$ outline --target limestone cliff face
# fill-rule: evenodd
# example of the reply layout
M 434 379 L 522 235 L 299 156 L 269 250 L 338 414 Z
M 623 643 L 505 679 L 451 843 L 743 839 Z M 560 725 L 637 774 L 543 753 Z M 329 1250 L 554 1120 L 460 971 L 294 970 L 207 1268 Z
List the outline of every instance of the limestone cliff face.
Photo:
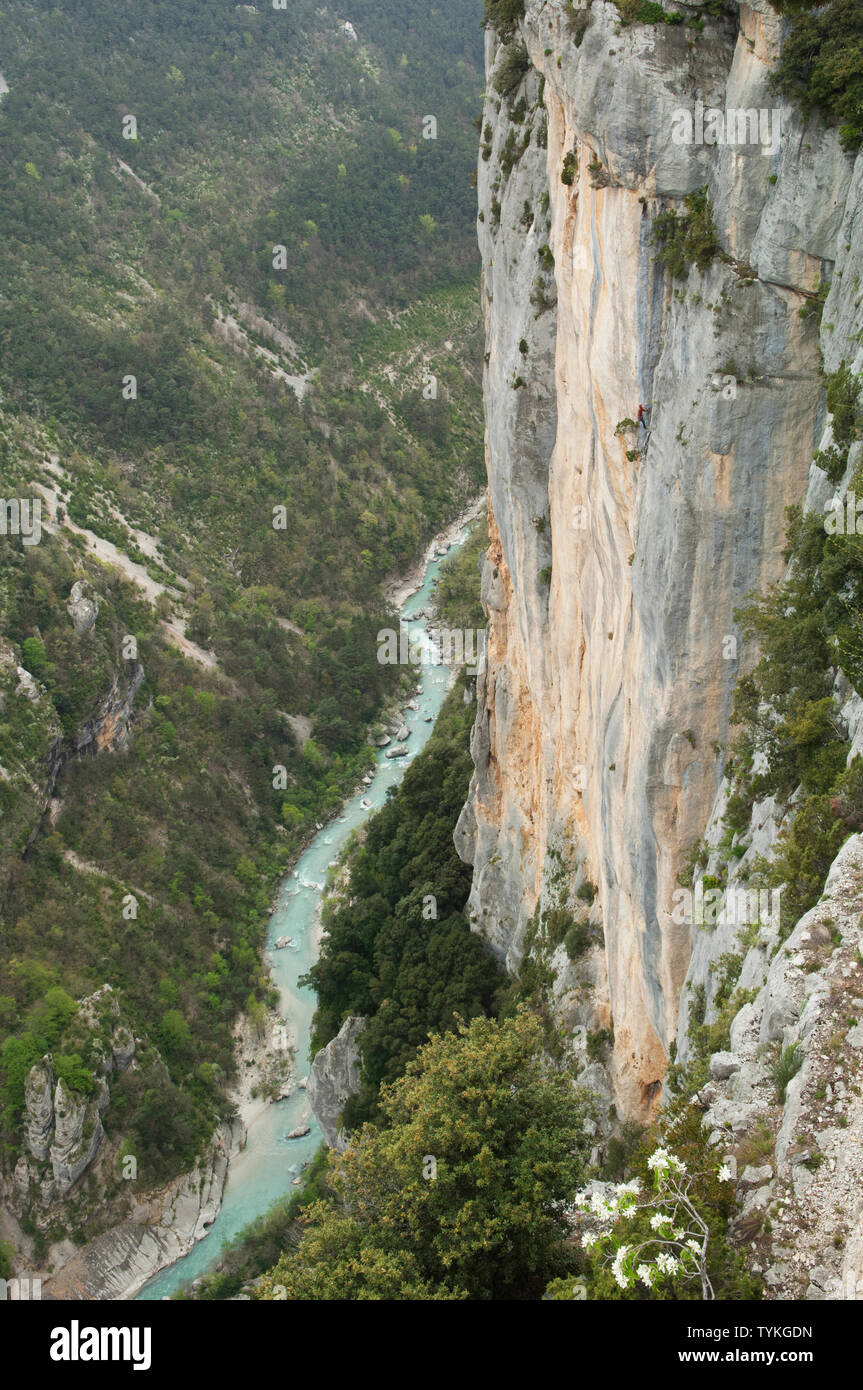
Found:
M 861 325 L 840 292 L 863 267 L 855 214 L 863 181 L 863 163 L 842 151 L 838 137 L 783 104 L 778 146 L 675 144 L 678 108 L 779 108 L 766 83 L 780 44 L 781 20 L 764 0 L 707 24 L 703 33 L 668 25 L 624 27 L 615 5 L 594 0 L 579 44 L 560 0 L 529 0 L 514 43 L 525 43 L 531 66 L 518 88 L 499 98 L 494 83 L 511 48 L 487 34 L 488 90 L 478 182 L 487 343 L 485 390 L 491 539 L 482 583 L 491 630 L 472 746 L 476 770 L 456 841 L 473 868 L 472 919 L 512 970 L 519 966 L 526 926 L 550 879 L 549 849 L 568 848 L 597 889 L 608 991 L 597 990 L 597 1023 L 614 1025 L 614 1091 L 620 1110 L 641 1117 L 660 1090 L 690 956 L 689 930 L 670 921 L 672 896 L 687 850 L 705 831 L 719 788 L 734 685 L 748 661 L 732 615 L 746 594 L 781 577 L 785 507 L 801 501 L 824 424 L 822 364 L 833 371 Z M 658 213 L 706 185 L 723 254 L 673 281 L 651 243 Z M 817 315 L 800 315 L 822 275 L 834 277 L 820 332 Z M 640 403 L 651 406 L 649 435 L 630 426 Z
M 321 1131 L 328 1146 L 343 1151 L 348 1141 L 341 1125 L 341 1113 L 348 1099 L 360 1089 L 360 1060 L 358 1041 L 367 1021 L 360 1016 L 351 1016 L 346 1019 L 337 1035 L 316 1054 L 311 1066 L 308 1082 L 308 1094 L 311 1107 L 321 1127 Z

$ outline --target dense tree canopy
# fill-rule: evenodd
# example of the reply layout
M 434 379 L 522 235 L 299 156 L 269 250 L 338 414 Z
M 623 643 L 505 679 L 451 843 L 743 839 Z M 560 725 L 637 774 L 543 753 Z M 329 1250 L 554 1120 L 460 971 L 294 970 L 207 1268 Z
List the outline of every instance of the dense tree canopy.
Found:
M 260 1298 L 347 1299 L 523 1299 L 539 1297 L 547 1282 L 572 1263 L 565 1244 L 568 1228 L 563 1206 L 580 1184 L 589 1147 L 584 1106 L 567 1075 L 546 1072 L 540 1060 L 541 1028 L 535 1019 L 525 1013 L 503 1023 L 479 1018 L 455 1032 L 431 1038 L 399 1080 L 382 1092 L 386 1128 L 364 1125 L 343 1156 L 332 1155 L 330 1179 L 336 1198 L 307 1208 L 307 1229 L 295 1254 L 285 1254 L 261 1286 Z

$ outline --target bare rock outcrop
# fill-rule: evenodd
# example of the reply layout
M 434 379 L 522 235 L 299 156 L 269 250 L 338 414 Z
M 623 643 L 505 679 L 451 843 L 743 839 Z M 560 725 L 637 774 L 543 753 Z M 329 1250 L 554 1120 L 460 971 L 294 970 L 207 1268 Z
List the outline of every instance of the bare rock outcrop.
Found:
M 733 1020 L 729 1050 L 714 1054 L 710 1061 L 711 1084 L 701 1094 L 706 1104 L 703 1123 L 719 1153 L 728 1159 L 746 1156 L 738 1178 L 739 1211 L 734 1228 L 749 1247 L 754 1268 L 763 1274 L 768 1299 L 863 1300 L 863 967 L 861 963 L 863 896 L 863 835 L 853 835 L 833 862 L 820 902 L 802 917 L 784 943 L 775 944 L 764 984 Z
M 35 1160 L 40 1161 L 47 1159 L 51 1145 L 54 1126 L 54 1101 L 53 1096 L 54 1080 L 51 1054 L 47 1054 L 42 1060 L 31 1068 L 25 1083 L 25 1113 L 24 1130 L 28 1150 Z
M 477 167 L 486 331 L 485 402 L 491 538 L 482 581 L 490 629 L 471 748 L 476 770 L 455 843 L 472 868 L 471 921 L 511 972 L 519 969 L 529 922 L 554 870 L 548 846 L 569 843 L 597 888 L 614 1043 L 611 1065 L 618 1108 L 643 1121 L 660 1096 L 693 941 L 692 929 L 671 917 L 673 893 L 689 847 L 702 836 L 722 780 L 734 688 L 751 660 L 733 616 L 747 591 L 764 590 L 782 575 L 786 508 L 803 498 L 824 418 L 823 372 L 859 354 L 860 311 L 846 288 L 863 269 L 859 208 L 863 162 L 842 149 L 838 131 L 806 127 L 799 110 L 770 93 L 766 83 L 780 49 L 782 21 L 765 0 L 715 20 L 699 12 L 710 32 L 689 46 L 682 26 L 621 23 L 615 6 L 592 4 L 583 33 L 573 32 L 564 0 L 528 0 L 515 42 L 524 42 L 531 64 L 519 86 L 500 101 L 493 80 L 509 51 L 491 30 L 486 37 L 487 93 L 483 124 L 492 131 Z M 782 129 L 774 147 L 677 141 L 675 112 L 698 99 L 715 108 L 779 110 Z M 658 257 L 654 234 L 661 212 L 686 213 L 685 195 L 706 188 L 721 250 L 701 269 L 690 263 L 676 281 Z M 820 277 L 833 271 L 823 328 L 806 308 Z M 638 404 L 648 405 L 649 429 L 637 425 Z
M 75 631 L 78 636 L 83 636 L 92 630 L 98 617 L 99 609 L 98 599 L 95 591 L 92 586 L 85 581 L 76 581 L 72 587 L 67 605 L 67 609 Z
M 360 1063 L 358 1040 L 365 1026 L 365 1018 L 352 1016 L 345 1020 L 338 1034 L 316 1054 L 311 1066 L 308 1082 L 308 1095 L 311 1107 L 319 1123 L 327 1146 L 343 1151 L 346 1145 L 346 1137 L 341 1127 L 341 1115 L 348 1098 L 358 1091 L 360 1083 Z
M 54 1136 L 49 1152 L 57 1196 L 63 1196 L 91 1163 L 96 1154 L 104 1134 L 97 1102 L 88 1100 L 71 1091 L 59 1079 L 54 1096 Z

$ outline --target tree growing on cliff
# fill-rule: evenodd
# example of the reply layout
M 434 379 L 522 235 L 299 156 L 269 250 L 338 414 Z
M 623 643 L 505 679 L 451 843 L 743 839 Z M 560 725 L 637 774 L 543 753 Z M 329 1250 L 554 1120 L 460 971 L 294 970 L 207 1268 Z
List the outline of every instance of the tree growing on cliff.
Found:
M 572 1277 L 558 1282 L 547 1291 L 548 1297 L 574 1297 L 572 1289 L 579 1286 L 588 1300 L 684 1300 L 758 1300 L 763 1292 L 759 1280 L 747 1270 L 744 1255 L 731 1238 L 729 1227 L 737 1212 L 731 1164 L 712 1147 L 702 1125 L 702 1112 L 685 1097 L 671 1104 L 659 1123 L 648 1132 L 633 1157 L 628 1182 L 576 1195 L 574 1205 L 584 1211 L 580 1279 L 574 1286 Z
M 478 1017 L 455 1034 L 433 1037 L 395 1084 L 382 1090 L 386 1129 L 365 1124 L 343 1156 L 332 1155 L 329 1181 L 338 1198 L 309 1208 L 307 1229 L 295 1254 L 284 1254 L 260 1287 L 263 1299 L 527 1299 L 540 1297 L 547 1282 L 572 1266 L 565 1242 L 570 1229 L 564 1208 L 583 1176 L 590 1140 L 585 1130 L 586 1110 L 568 1075 L 546 1072 L 540 1059 L 541 1030 L 537 1019 L 524 1013 L 502 1023 Z

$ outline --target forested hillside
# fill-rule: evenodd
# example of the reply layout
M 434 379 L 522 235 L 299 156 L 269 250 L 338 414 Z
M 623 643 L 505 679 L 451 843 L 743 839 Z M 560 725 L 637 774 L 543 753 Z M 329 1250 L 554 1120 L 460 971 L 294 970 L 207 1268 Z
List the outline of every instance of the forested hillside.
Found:
M 9 89 L 0 100 L 0 495 L 42 502 L 41 541 L 0 536 L 0 1020 L 4 1191 L 41 1251 L 68 1233 L 81 1243 L 119 1218 L 127 1201 L 117 1164 L 133 1152 L 146 1185 L 188 1169 L 229 1107 L 233 1020 L 269 998 L 259 952 L 273 885 L 281 870 L 369 764 L 368 727 L 397 690 L 398 670 L 377 663 L 375 635 L 385 616 L 384 582 L 413 562 L 422 544 L 481 489 L 480 327 L 473 217 L 474 120 L 482 84 L 479 15 L 458 0 L 428 6 L 392 0 L 353 6 L 354 43 L 338 13 L 301 0 L 282 10 L 188 0 L 89 0 L 53 10 L 12 0 L 0 13 L 0 64 Z M 26 1076 L 48 1050 L 67 1089 L 94 1107 L 115 1018 L 77 1002 L 109 982 L 138 1049 L 136 1069 L 112 1077 L 99 1181 L 78 1186 L 67 1203 L 43 1181 L 44 1160 L 21 1162 Z M 436 139 L 424 139 L 425 117 L 436 118 Z

